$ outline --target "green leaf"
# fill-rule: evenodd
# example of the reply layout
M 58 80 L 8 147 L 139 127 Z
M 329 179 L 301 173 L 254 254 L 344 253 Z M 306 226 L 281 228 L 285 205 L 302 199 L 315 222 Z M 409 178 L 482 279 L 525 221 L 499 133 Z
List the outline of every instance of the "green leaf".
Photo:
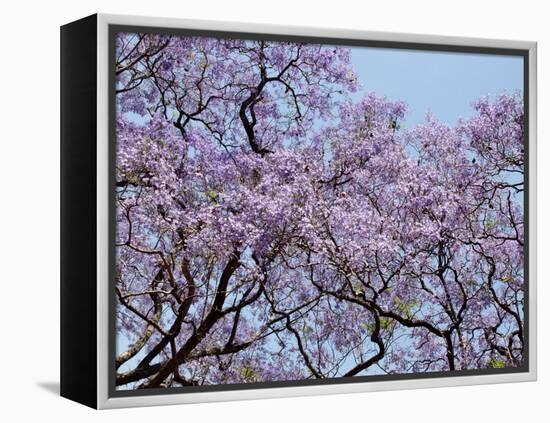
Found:
M 412 318 L 414 314 L 414 309 L 418 306 L 418 302 L 416 300 L 406 301 L 402 300 L 400 297 L 396 296 L 394 301 L 398 312 L 400 314 L 408 319 Z
M 389 331 L 393 329 L 395 323 L 393 319 L 385 317 L 381 317 L 380 320 L 380 328 L 383 330 Z
M 387 331 L 392 331 L 395 325 L 395 321 L 393 319 L 386 317 L 381 317 L 380 320 L 380 330 Z M 376 327 L 374 322 L 363 322 L 362 324 L 361 322 L 361 327 L 365 329 L 370 335 L 374 332 Z
M 218 201 L 218 197 L 219 195 L 217 191 L 210 189 L 207 193 L 207 194 L 209 201 L 217 203 L 216 202 Z
M 490 230 L 494 228 L 496 226 L 497 222 L 495 219 L 487 219 L 485 222 L 485 228 L 486 230 Z
M 505 361 L 498 359 L 494 359 L 494 358 L 490 360 L 489 365 L 492 368 L 504 368 L 506 363 L 505 362 Z
M 240 372 L 241 377 L 248 381 L 251 381 L 255 379 L 256 375 L 256 374 L 255 370 L 251 367 L 245 367 L 241 369 Z

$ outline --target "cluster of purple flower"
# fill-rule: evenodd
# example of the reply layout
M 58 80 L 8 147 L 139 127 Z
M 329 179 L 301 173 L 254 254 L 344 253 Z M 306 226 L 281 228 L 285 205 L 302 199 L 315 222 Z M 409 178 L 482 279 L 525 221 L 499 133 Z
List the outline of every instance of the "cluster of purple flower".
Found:
M 356 102 L 348 95 L 357 89 L 357 79 L 350 64 L 350 52 L 346 48 L 295 43 L 166 36 L 121 33 L 117 41 L 116 205 L 117 235 L 117 385 L 122 389 L 258 382 L 380 374 L 393 374 L 521 366 L 524 352 L 523 100 L 520 96 L 501 95 L 493 102 L 483 98 L 475 106 L 478 115 L 451 127 L 432 118 L 409 131 L 401 128 L 406 106 L 371 94 Z

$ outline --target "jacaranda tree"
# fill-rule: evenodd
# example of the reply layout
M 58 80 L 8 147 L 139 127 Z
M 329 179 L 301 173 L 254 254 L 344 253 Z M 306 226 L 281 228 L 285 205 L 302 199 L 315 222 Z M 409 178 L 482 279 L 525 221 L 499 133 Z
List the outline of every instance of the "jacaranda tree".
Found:
M 117 386 L 126 389 L 254 382 L 511 367 L 521 366 L 524 355 L 524 271 L 523 160 L 524 131 L 523 98 L 518 94 L 478 100 L 475 116 L 452 127 L 431 117 L 413 129 L 403 128 L 406 105 L 371 94 L 357 101 L 357 79 L 351 66 L 349 49 L 325 45 L 120 33 L 116 45 L 116 208 Z

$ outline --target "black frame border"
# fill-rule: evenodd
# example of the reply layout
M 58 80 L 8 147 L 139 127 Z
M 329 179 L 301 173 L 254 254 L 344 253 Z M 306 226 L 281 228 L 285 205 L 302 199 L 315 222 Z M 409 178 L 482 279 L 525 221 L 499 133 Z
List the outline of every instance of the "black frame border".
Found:
M 93 408 L 97 407 L 97 247 L 97 159 L 96 155 L 97 129 L 97 15 L 92 15 L 62 26 L 60 30 L 60 324 L 60 395 Z
M 523 373 L 528 373 L 530 369 L 529 358 L 530 354 L 529 311 L 529 238 L 529 155 L 530 131 L 529 122 L 530 76 L 529 49 L 469 46 L 440 43 L 425 43 L 401 41 L 387 41 L 351 38 L 291 35 L 247 32 L 132 25 L 108 24 L 108 142 L 109 168 L 108 182 L 109 206 L 109 239 L 108 324 L 108 398 L 118 398 L 205 392 L 235 391 L 276 388 L 388 381 L 449 378 L 471 376 Z M 480 369 L 386 375 L 356 376 L 309 380 L 295 380 L 166 388 L 157 388 L 142 390 L 116 390 L 116 353 L 116 302 L 114 273 L 116 264 L 115 233 L 116 218 L 115 214 L 116 116 L 115 71 L 116 35 L 121 32 L 127 32 L 181 36 L 308 43 L 344 46 L 457 53 L 514 56 L 523 58 L 524 133 L 524 308 L 524 332 L 525 348 L 523 365 L 515 368 Z

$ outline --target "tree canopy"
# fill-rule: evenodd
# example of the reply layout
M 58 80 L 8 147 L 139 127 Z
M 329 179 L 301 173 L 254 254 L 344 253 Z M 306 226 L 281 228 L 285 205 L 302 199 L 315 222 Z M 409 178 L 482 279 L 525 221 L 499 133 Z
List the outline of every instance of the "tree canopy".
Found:
M 357 83 L 348 48 L 300 43 L 121 33 L 116 40 L 116 319 L 118 344 L 116 385 L 123 389 L 222 384 L 513 367 L 521 366 L 524 354 L 524 230 L 523 199 L 524 115 L 523 96 L 506 94 L 477 101 L 474 117 L 451 126 L 432 117 L 413 128 L 402 128 L 407 105 L 371 93 L 357 100 Z

